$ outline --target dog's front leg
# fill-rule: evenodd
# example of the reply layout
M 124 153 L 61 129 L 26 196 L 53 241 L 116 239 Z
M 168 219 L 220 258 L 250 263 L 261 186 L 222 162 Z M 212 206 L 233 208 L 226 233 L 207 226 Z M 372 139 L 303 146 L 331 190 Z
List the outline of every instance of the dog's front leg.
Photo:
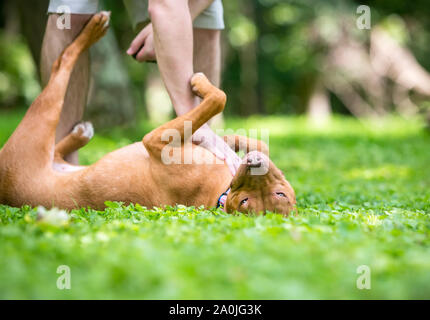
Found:
M 168 141 L 163 141 L 162 137 L 166 130 L 172 130 L 177 133 L 181 138 L 180 143 L 178 142 L 177 147 L 181 147 L 186 141 L 184 140 L 191 137 L 186 137 L 186 122 L 191 122 L 192 126 L 191 135 L 207 122 L 214 116 L 224 110 L 226 99 L 225 93 L 211 84 L 204 74 L 198 73 L 191 78 L 191 83 L 194 93 L 203 99 L 200 105 L 181 116 L 163 125 L 147 134 L 143 139 L 143 143 L 151 156 L 158 160 L 161 159 L 161 155 L 163 148 L 168 144 L 172 143 Z

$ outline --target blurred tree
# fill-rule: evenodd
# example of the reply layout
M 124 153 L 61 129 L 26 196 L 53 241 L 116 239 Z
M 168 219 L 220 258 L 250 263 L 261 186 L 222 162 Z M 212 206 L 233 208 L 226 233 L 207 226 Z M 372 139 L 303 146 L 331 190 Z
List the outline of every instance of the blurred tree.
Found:
M 133 100 L 134 97 L 130 89 L 130 85 L 129 76 L 120 53 L 116 38 L 114 33 L 109 32 L 109 34 L 92 48 L 92 88 L 87 111 L 87 115 L 100 126 L 108 127 L 112 125 L 126 123 L 132 123 L 135 118 L 135 104 Z M 29 68 L 39 73 L 39 68 L 41 47 L 47 20 L 47 11 L 49 0 L 30 1 L 20 0 L 5 2 L 3 7 L 5 12 L 6 20 L 5 27 L 8 33 L 15 34 L 19 33 L 23 35 L 30 50 L 36 68 Z M 2 57 L 5 65 L 13 66 L 13 57 L 9 56 Z M 25 103 L 30 103 L 34 97 L 29 101 Z
M 396 48 L 395 52 L 403 52 L 402 58 L 394 64 L 404 70 L 408 69 L 405 64 L 412 65 L 416 54 L 417 60 L 413 69 L 416 76 L 421 75 L 421 85 L 412 85 L 412 82 L 391 88 L 391 82 L 398 80 L 389 74 L 380 74 L 375 68 L 371 50 L 378 47 L 376 42 L 371 45 L 371 31 L 356 28 L 357 8 L 362 2 L 333 0 L 322 1 L 310 0 L 255 0 L 249 1 L 239 0 L 234 2 L 225 2 L 227 23 L 228 27 L 226 31 L 230 49 L 226 51 L 224 79 L 224 87 L 228 94 L 231 107 L 225 109 L 230 113 L 248 114 L 257 112 L 278 113 L 301 113 L 308 112 L 313 118 L 326 118 L 332 109 L 337 112 L 348 113 L 358 116 L 374 116 L 396 111 L 405 114 L 411 113 L 413 104 L 409 97 L 411 88 L 422 94 L 423 90 L 418 90 L 428 83 L 425 69 L 419 67 L 420 60 L 430 67 L 430 51 L 427 44 L 430 40 L 429 33 L 424 27 L 429 24 L 427 16 L 429 9 L 426 1 L 418 1 L 417 5 L 410 6 L 401 1 L 367 1 L 371 8 L 373 29 L 381 23 L 385 29 L 393 29 L 393 39 L 402 35 L 405 42 Z M 418 42 L 407 39 L 411 28 L 416 31 L 415 37 L 420 38 Z M 397 17 L 397 25 L 388 19 L 394 12 Z M 257 108 L 248 106 L 250 100 L 258 104 Z M 250 63 L 257 56 L 257 63 Z M 411 76 L 410 80 L 419 78 Z M 258 75 L 255 81 L 254 74 Z
M 48 7 L 49 0 L 28 1 L 24 0 L 18 0 L 9 2 L 14 4 L 15 8 L 9 7 L 12 10 L 16 9 L 19 15 L 20 30 L 27 41 L 33 58 L 38 65 L 40 61 L 40 57 L 42 42 L 47 20 L 47 16 L 46 11 Z M 36 69 L 39 73 L 39 68 Z
M 400 0 L 386 1 L 324 0 L 238 0 L 224 2 L 227 29 L 223 32 L 223 87 L 228 95 L 227 114 L 249 115 L 256 113 L 279 114 L 306 113 L 315 119 L 326 119 L 332 111 L 359 116 L 373 116 L 396 112 L 406 115 L 429 110 L 428 95 L 430 60 L 430 23 L 428 16 L 430 10 L 427 0 L 416 0 L 413 4 Z M 93 102 L 94 114 L 102 114 L 104 104 L 130 104 L 124 96 L 131 97 L 133 106 L 152 105 L 153 110 L 162 96 L 157 71 L 146 64 L 138 64 L 124 53 L 137 31 L 132 31 L 128 16 L 121 1 L 105 0 L 105 6 L 113 12 L 111 24 L 113 36 L 107 39 L 110 44 L 102 44 L 95 52 L 98 57 L 94 68 L 99 76 L 107 78 L 95 81 L 104 87 L 94 88 L 95 98 L 100 102 Z M 1 6 L 3 12 L 7 11 L 0 20 L 0 25 L 16 36 L 13 42 L 0 33 L 0 66 L 0 90 L 1 104 L 10 104 L 14 101 L 29 98 L 34 90 L 31 80 L 32 73 L 19 64 L 26 63 L 23 46 L 16 34 L 21 31 L 30 41 L 31 52 L 37 61 L 37 37 L 41 36 L 40 27 L 29 28 L 30 23 L 20 27 L 15 21 L 33 19 L 31 12 L 40 12 L 43 1 L 31 2 L 16 8 L 23 0 L 3 2 Z M 371 7 L 372 30 L 359 30 L 355 24 L 357 17 L 356 9 L 362 3 Z M 118 120 L 133 117 L 128 108 L 120 111 L 112 105 L 105 114 L 119 114 Z M 36 25 L 45 27 L 40 21 L 44 14 L 37 14 Z M 117 84 L 107 83 L 118 73 Z M 379 66 L 389 66 L 386 73 Z M 121 93 L 113 89 L 114 85 L 121 89 Z M 109 94 L 116 96 L 110 99 Z
M 109 31 L 104 38 L 91 48 L 91 77 L 88 107 L 86 113 L 86 118 L 92 119 L 96 127 L 104 128 L 119 124 L 134 124 L 136 117 L 136 113 L 135 104 L 131 90 L 130 79 L 123 60 L 116 40 L 115 35 L 112 31 Z
M 0 30 L 0 107 L 13 108 L 23 105 L 29 105 L 41 90 L 37 78 L 37 71 L 25 40 L 20 34 L 19 14 L 16 2 L 9 2 L 2 2 L 0 6 L 2 14 L 0 18 L 0 25 L 3 27 Z

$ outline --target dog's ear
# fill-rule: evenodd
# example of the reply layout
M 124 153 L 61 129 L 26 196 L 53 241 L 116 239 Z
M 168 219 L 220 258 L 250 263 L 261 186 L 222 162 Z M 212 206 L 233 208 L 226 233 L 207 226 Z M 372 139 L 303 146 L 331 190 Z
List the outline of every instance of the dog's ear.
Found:
M 227 135 L 223 136 L 224 141 L 233 151 L 238 152 L 239 150 L 239 146 L 236 142 L 236 136 L 234 135 Z
M 267 156 L 269 156 L 269 149 L 266 143 L 260 140 L 238 135 L 227 135 L 223 137 L 224 141 L 228 144 L 231 149 L 237 152 L 241 150 L 247 153 L 253 151 L 257 151 L 261 152 Z
M 268 157 L 269 157 L 269 148 L 266 143 L 260 140 L 259 141 L 259 149 L 258 151 L 262 152 L 264 154 Z

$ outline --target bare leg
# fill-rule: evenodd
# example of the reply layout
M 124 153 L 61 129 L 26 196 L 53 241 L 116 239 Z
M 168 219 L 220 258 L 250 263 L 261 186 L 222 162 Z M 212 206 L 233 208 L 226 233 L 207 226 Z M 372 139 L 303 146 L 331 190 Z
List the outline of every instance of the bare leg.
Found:
M 188 4 L 188 0 L 149 0 L 149 12 L 153 26 L 154 38 L 154 45 L 160 72 L 176 112 L 178 116 L 184 114 L 194 107 L 196 103 L 195 97 L 192 93 L 190 85 L 190 80 L 193 74 L 193 45 L 192 22 Z
M 194 28 L 194 72 L 203 72 L 214 86 L 220 87 L 221 71 L 221 49 L 220 42 L 221 32 L 220 30 L 206 29 Z M 213 128 L 222 128 L 223 116 L 221 113 L 212 118 L 209 122 Z
M 149 12 L 152 23 L 154 38 L 154 43 L 155 51 L 160 72 L 176 112 L 178 116 L 185 114 L 196 106 L 199 101 L 193 95 L 190 86 L 190 82 L 193 72 L 193 38 L 192 21 L 187 0 L 149 0 Z M 240 158 L 226 145 L 224 141 L 213 132 L 207 124 L 200 126 L 200 129 L 193 136 L 193 142 L 197 143 L 211 152 L 219 159 L 226 162 L 233 176 L 240 164 Z
M 194 71 L 204 73 L 212 84 L 217 87 L 220 87 L 221 65 L 221 58 L 220 37 L 221 33 L 220 30 L 202 29 L 194 28 Z
M 70 133 L 74 126 L 82 119 L 87 98 L 89 83 L 89 52 L 84 52 L 79 58 L 72 73 L 65 98 L 64 105 L 56 131 L 56 142 L 61 140 Z M 41 60 L 41 75 L 43 87 L 45 86 L 50 78 L 51 68 L 54 62 L 69 44 L 74 40 L 91 17 L 91 15 L 75 14 L 71 15 L 71 29 L 65 29 L 61 30 L 57 28 L 56 23 L 58 16 L 57 14 L 51 14 L 48 19 L 47 25 L 42 47 Z M 66 157 L 71 164 L 78 164 L 78 153 L 74 152 Z

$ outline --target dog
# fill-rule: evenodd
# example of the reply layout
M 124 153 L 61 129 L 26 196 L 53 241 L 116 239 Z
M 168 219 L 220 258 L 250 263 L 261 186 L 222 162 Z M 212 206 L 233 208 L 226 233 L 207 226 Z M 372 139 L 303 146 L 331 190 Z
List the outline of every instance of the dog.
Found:
M 89 207 L 100 210 L 104 209 L 106 200 L 127 203 L 137 203 L 148 208 L 181 204 L 188 206 L 207 207 L 222 206 L 226 212 L 261 213 L 269 211 L 287 215 L 293 210 L 296 202 L 294 190 L 281 172 L 268 157 L 267 144 L 240 136 L 225 138 L 237 152 L 240 147 L 248 152 L 233 178 L 225 162 L 219 163 L 212 153 L 186 139 L 184 122 L 192 122 L 192 133 L 225 108 L 226 94 L 211 84 L 203 74 L 198 73 L 191 78 L 192 91 L 202 99 L 200 105 L 185 114 L 155 129 L 144 136 L 143 140 L 112 152 L 90 166 L 75 166 L 65 162 L 64 157 L 87 144 L 93 135 L 91 123 L 79 123 L 68 136 L 55 145 L 55 134 L 72 70 L 80 54 L 105 35 L 108 27 L 109 14 L 101 12 L 92 17 L 82 31 L 53 64 L 50 80 L 44 89 L 32 104 L 19 125 L 0 151 L 0 203 L 17 207 L 24 205 L 62 208 L 68 210 L 83 207 Z M 167 147 L 171 148 L 167 155 L 178 152 L 183 162 L 186 152 L 198 153 L 213 162 L 183 164 L 179 163 L 166 164 L 163 160 Z M 174 143 L 162 135 L 173 130 L 178 133 L 180 140 Z M 251 174 L 256 169 L 264 169 L 264 174 Z

